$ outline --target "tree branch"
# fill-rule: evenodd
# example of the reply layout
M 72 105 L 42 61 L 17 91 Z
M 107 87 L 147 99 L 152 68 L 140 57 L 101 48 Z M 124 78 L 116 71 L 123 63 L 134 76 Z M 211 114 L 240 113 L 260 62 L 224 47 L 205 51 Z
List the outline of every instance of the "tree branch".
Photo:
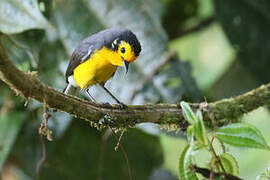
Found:
M 149 122 L 164 125 L 176 125 L 181 128 L 181 124 L 187 124 L 182 115 L 181 109 L 178 104 L 134 105 L 129 105 L 127 109 L 121 109 L 117 105 L 110 108 L 72 96 L 66 95 L 47 86 L 41 83 L 34 73 L 25 73 L 17 69 L 11 62 L 6 55 L 5 50 L 0 42 L 0 79 L 4 81 L 16 94 L 28 99 L 32 98 L 42 103 L 46 103 L 49 107 L 66 112 L 77 117 L 84 119 L 97 125 L 103 122 L 108 124 L 112 127 L 128 127 L 143 122 Z M 220 126 L 226 123 L 235 122 L 238 117 L 263 105 L 270 105 L 270 83 L 269 83 L 240 96 L 211 103 L 192 104 L 193 110 L 200 108 L 204 111 L 204 118 L 208 123 L 208 125 L 212 126 L 216 125 Z M 103 117 L 106 121 L 100 121 Z
M 212 16 L 208 17 L 204 19 L 203 19 L 194 26 L 188 28 L 183 30 L 179 31 L 176 37 L 179 38 L 187 35 L 191 33 L 196 32 L 210 25 L 214 22 L 215 22 L 216 18 L 215 16 Z

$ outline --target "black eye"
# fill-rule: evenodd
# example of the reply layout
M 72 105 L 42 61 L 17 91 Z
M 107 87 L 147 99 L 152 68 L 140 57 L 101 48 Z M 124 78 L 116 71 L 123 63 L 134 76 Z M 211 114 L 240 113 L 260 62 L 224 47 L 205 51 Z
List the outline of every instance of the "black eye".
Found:
M 123 46 L 121 49 L 121 53 L 125 53 L 125 48 Z

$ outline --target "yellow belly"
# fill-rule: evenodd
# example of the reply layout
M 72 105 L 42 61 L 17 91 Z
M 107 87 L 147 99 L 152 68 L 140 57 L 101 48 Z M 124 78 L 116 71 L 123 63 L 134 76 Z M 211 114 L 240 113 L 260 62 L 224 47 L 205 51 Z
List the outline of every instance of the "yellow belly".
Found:
M 91 86 L 96 84 L 100 84 L 104 83 L 112 77 L 115 72 L 117 68 L 118 67 L 111 64 L 110 64 L 108 60 L 104 56 L 97 55 L 93 56 L 88 60 L 77 66 L 74 70 L 74 79 L 80 88 L 87 88 Z

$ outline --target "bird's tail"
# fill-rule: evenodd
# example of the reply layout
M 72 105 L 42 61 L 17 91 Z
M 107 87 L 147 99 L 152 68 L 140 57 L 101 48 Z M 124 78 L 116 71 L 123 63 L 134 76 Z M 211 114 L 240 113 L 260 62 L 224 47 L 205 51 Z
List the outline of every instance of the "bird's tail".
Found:
M 77 96 L 78 92 L 79 92 L 79 88 L 77 87 L 72 86 L 71 83 L 68 83 L 64 90 L 63 89 L 63 93 L 71 95 Z

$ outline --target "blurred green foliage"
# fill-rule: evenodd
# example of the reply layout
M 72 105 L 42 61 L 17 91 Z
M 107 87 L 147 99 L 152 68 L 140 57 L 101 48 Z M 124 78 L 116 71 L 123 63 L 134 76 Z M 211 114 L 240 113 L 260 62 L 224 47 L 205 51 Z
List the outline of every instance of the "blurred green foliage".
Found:
M 62 137 L 55 141 L 51 142 L 46 142 L 46 160 L 41 169 L 40 179 L 87 179 L 90 177 L 94 179 L 129 179 L 128 168 L 120 147 L 115 152 L 114 148 L 117 144 L 117 140 L 111 135 L 107 137 L 102 137 L 102 133 L 90 127 L 89 123 L 81 121 L 73 121 Z M 139 179 L 147 179 L 155 167 L 160 166 L 162 162 L 162 153 L 158 137 L 144 133 L 137 129 L 133 129 L 123 135 L 121 142 L 129 156 L 129 161 L 134 176 Z M 33 125 L 29 125 L 28 127 L 23 127 L 21 134 L 24 136 L 20 136 L 15 144 L 17 148 L 12 151 L 13 158 L 19 159 L 21 168 L 25 169 L 25 173 L 30 176 L 35 176 L 35 170 L 36 163 L 40 158 L 41 148 L 40 141 L 33 131 L 29 131 Z M 31 144 L 25 149 L 25 142 L 29 142 L 31 139 Z M 37 128 L 38 124 L 39 123 L 35 123 Z M 40 148 L 36 148 L 37 144 Z M 145 163 L 140 163 L 145 161 Z
M 268 36 L 270 29 L 270 15 L 269 11 L 270 7 L 270 2 L 266 0 L 244 0 L 240 1 L 228 0 L 225 2 L 221 0 L 215 0 L 215 4 L 217 15 L 222 26 L 226 34 L 233 45 L 237 51 L 239 60 L 248 68 L 261 83 L 265 83 L 269 82 L 269 70 L 270 66 L 269 53 L 266 49 L 270 47 L 270 40 Z
M 176 0 L 164 0 L 164 11 L 165 11 L 162 19 L 163 25 L 163 26 L 169 35 L 170 38 L 175 38 L 180 34 L 181 30 L 184 26 L 183 26 L 188 20 L 197 16 L 198 12 L 198 7 L 199 5 L 197 0 L 180 0 L 182 1 Z
M 6 113 L 1 113 L 0 118 L 0 162 L 0 169 L 2 169 L 3 164 L 7 157 L 15 139 L 17 137 L 18 131 L 21 126 L 21 125 L 25 119 L 25 114 L 21 113 L 15 113 L 15 114 L 4 112 Z
M 120 70 L 108 85 L 117 95 L 124 102 L 129 100 L 133 90 L 138 84 L 153 68 L 168 51 L 175 49 L 179 54 L 180 58 L 170 62 L 141 89 L 132 102 L 136 104 L 164 102 L 177 102 L 181 99 L 198 100 L 202 91 L 207 100 L 211 100 L 239 94 L 253 88 L 262 82 L 267 83 L 270 79 L 269 72 L 270 68 L 269 33 L 270 4 L 268 0 L 242 0 L 237 1 L 229 0 L 225 1 L 217 0 L 135 0 L 60 0 L 54 1 L 38 0 L 0 0 L 0 40 L 4 44 L 10 58 L 17 67 L 24 71 L 36 71 L 41 81 L 61 91 L 65 85 L 64 74 L 70 56 L 77 44 L 84 38 L 102 29 L 114 26 L 126 27 L 132 30 L 138 37 L 142 44 L 142 52 L 139 59 L 131 67 L 130 72 L 127 76 Z M 53 115 L 49 122 L 49 126 L 53 131 L 54 142 L 46 142 L 47 158 L 41 168 L 40 179 L 76 179 L 128 179 L 128 170 L 121 151 L 113 152 L 117 143 L 111 135 L 105 142 L 101 139 L 104 131 L 99 132 L 89 127 L 87 123 L 60 112 L 55 113 L 49 112 Z M 30 100 L 28 105 L 24 108 L 24 100 L 15 96 L 4 83 L 0 82 L 0 116 L 6 118 L 0 118 L 0 164 L 5 161 L 3 172 L 3 179 L 11 174 L 20 179 L 34 179 L 36 165 L 42 156 L 41 142 L 38 133 L 38 127 L 43 118 L 43 111 L 42 104 Z M 185 144 L 183 139 L 162 134 L 155 135 L 148 135 L 150 127 L 146 133 L 136 129 L 128 129 L 121 141 L 128 154 L 134 179 L 169 179 L 176 178 L 178 167 L 178 158 Z M 230 148 L 239 163 L 240 169 L 240 177 L 247 179 L 253 179 L 269 166 L 268 153 Z M 269 145 L 268 120 L 270 116 L 266 109 L 257 111 L 245 117 L 263 132 Z M 198 25 L 201 20 L 210 17 L 216 17 L 215 21 L 202 29 L 178 38 L 178 33 Z M 112 101 L 96 87 L 91 89 L 98 101 Z M 206 161 L 204 153 L 198 160 L 203 166 Z M 156 176 L 156 171 L 163 172 L 162 176 Z

